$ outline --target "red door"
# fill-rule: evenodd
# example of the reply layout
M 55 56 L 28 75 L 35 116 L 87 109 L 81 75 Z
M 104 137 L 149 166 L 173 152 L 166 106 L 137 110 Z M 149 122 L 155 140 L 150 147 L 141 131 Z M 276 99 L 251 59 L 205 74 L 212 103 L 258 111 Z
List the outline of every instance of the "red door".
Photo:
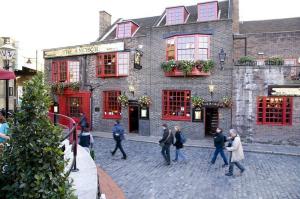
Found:
M 74 91 L 68 89 L 64 91 L 63 95 L 59 95 L 59 113 L 65 115 L 66 115 L 74 119 L 76 123 L 78 123 L 80 118 L 80 114 L 82 111 L 86 115 L 89 125 L 91 124 L 90 102 L 91 93 L 87 91 Z M 60 123 L 69 126 L 69 121 L 65 120 L 67 119 L 60 118 Z

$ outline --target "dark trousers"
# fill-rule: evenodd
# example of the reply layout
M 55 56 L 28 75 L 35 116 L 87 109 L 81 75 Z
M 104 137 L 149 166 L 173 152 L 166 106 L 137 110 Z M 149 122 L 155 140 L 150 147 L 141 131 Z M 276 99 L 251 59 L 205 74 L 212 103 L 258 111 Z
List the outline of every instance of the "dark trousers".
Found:
M 162 147 L 162 151 L 161 152 L 164 158 L 169 165 L 170 163 L 170 145 L 165 145 Z
M 229 169 L 229 173 L 232 174 L 233 174 L 234 166 L 235 164 L 242 172 L 246 169 L 238 162 L 230 162 Z
M 228 165 L 228 162 L 223 149 L 222 147 L 217 147 L 215 150 L 214 155 L 211 161 L 212 164 L 214 164 L 219 153 L 220 153 L 222 158 L 223 158 L 224 164 Z
M 116 143 L 116 145 L 114 151 L 112 152 L 113 156 L 116 152 L 118 148 L 119 148 L 122 153 L 124 158 L 126 158 L 126 154 L 125 151 L 124 151 L 121 143 L 122 141 L 119 137 L 117 138 L 115 137 L 114 139 Z

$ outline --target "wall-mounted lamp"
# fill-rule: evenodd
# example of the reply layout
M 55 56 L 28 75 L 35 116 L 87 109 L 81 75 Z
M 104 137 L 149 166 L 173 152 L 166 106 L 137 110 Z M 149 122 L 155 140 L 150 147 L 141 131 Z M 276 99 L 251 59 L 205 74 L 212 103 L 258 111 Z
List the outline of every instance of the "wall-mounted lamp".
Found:
M 53 117 L 54 121 L 55 126 L 57 123 L 57 115 L 59 112 L 59 104 L 56 102 L 55 101 L 53 105 L 54 119 Z
M 211 97 L 211 102 L 213 99 L 213 94 L 215 89 L 215 85 L 212 84 L 212 80 L 208 86 L 208 89 L 210 93 Z
M 129 89 L 130 93 L 134 96 L 135 89 L 133 85 L 131 85 L 133 84 L 129 85 Z
M 225 53 L 223 48 L 221 48 L 219 55 L 220 69 L 223 70 L 226 59 L 226 53 Z

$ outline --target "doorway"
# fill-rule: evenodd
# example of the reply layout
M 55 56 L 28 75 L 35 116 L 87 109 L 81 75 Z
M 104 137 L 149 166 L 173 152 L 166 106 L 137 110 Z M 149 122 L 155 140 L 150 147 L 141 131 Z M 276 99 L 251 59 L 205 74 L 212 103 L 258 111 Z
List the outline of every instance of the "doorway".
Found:
M 205 110 L 205 136 L 210 136 L 214 135 L 215 132 L 217 127 L 218 127 L 218 108 L 216 107 L 206 107 Z
M 138 103 L 129 103 L 129 132 L 132 133 L 138 133 L 139 131 L 139 108 Z

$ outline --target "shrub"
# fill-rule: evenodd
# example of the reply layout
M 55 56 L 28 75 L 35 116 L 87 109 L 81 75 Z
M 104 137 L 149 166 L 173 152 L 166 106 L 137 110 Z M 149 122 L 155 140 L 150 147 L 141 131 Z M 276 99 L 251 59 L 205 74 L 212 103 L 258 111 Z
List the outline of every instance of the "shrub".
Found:
M 9 141 L 9 145 L 5 146 L 0 162 L 0 167 L 3 172 L 0 172 L 0 181 L 1 185 L 0 198 L 15 199 L 19 199 L 23 198 L 30 199 L 58 199 L 62 198 L 66 199 L 75 198 L 68 177 L 64 171 L 66 164 L 64 158 L 64 154 L 60 147 L 62 137 L 62 133 L 60 128 L 54 126 L 48 118 L 48 111 L 51 101 L 49 94 L 49 87 L 43 83 L 43 75 L 39 74 L 25 83 L 21 109 L 16 115 L 17 126 L 11 128 L 11 135 L 12 139 Z

